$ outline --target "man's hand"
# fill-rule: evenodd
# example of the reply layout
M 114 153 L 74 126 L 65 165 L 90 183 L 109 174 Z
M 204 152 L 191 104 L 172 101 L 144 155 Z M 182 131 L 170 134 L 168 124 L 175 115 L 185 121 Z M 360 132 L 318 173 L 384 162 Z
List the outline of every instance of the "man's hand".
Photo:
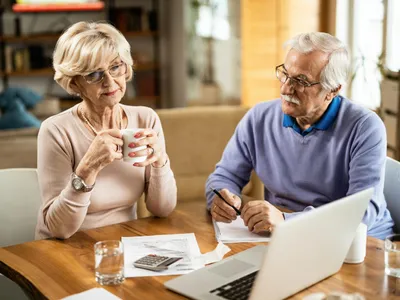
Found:
M 226 203 L 216 195 L 215 195 L 212 202 L 210 210 L 212 216 L 215 221 L 229 223 L 236 219 L 237 217 L 235 210 Z M 227 189 L 223 189 L 219 191 L 219 192 L 224 199 L 231 204 L 240 210 L 241 204 L 241 199 L 236 195 L 232 193 Z
M 241 216 L 245 224 L 251 232 L 258 233 L 263 231 L 267 231 L 272 232 L 275 226 L 284 220 L 283 213 L 268 202 L 264 200 L 257 200 L 255 201 L 250 201 L 242 208 Z

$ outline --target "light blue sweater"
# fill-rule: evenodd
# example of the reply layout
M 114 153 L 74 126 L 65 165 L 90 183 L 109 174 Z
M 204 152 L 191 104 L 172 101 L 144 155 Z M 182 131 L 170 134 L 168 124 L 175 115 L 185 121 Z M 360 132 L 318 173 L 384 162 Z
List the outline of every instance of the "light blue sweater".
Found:
M 288 208 L 295 212 L 290 214 L 285 213 L 285 220 L 298 214 L 373 186 L 375 190 L 363 220 L 368 227 L 368 234 L 381 239 L 392 233 L 393 223 L 383 195 L 383 184 L 386 155 L 386 132 L 383 123 L 376 114 L 339 96 L 332 103 L 322 118 L 324 123 L 330 123 L 325 128 L 316 126 L 312 131 L 300 133 L 298 129 L 290 126 L 287 116 L 282 113 L 280 99 L 261 103 L 252 108 L 239 123 L 234 134 L 225 148 L 221 161 L 217 164 L 216 169 L 208 178 L 206 185 L 207 206 L 210 207 L 213 195 L 209 190 L 210 185 L 219 190 L 225 188 L 236 194 L 240 195 L 242 189 L 248 182 L 253 168 L 265 186 L 264 197 L 272 204 Z

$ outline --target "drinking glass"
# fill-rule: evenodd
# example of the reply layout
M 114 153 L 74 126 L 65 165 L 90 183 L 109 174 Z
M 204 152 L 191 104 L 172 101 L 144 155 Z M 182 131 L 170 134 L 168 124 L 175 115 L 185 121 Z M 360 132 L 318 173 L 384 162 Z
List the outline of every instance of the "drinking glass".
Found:
M 117 240 L 110 240 L 106 241 L 102 241 L 98 242 L 94 245 L 95 259 L 95 273 L 96 281 L 102 285 L 113 285 L 122 283 L 124 280 L 124 251 L 122 242 Z
M 400 234 L 392 234 L 394 235 L 389 235 L 385 240 L 385 273 L 388 275 L 400 278 Z

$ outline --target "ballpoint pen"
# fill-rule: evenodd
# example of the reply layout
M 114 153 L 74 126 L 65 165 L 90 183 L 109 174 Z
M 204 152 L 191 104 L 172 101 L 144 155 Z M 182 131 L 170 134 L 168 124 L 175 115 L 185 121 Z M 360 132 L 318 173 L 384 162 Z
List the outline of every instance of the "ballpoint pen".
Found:
M 241 211 L 231 204 L 226 200 L 222 197 L 222 196 L 217 190 L 212 187 L 210 187 L 211 191 L 215 194 L 227 204 L 234 209 L 237 215 L 241 215 Z

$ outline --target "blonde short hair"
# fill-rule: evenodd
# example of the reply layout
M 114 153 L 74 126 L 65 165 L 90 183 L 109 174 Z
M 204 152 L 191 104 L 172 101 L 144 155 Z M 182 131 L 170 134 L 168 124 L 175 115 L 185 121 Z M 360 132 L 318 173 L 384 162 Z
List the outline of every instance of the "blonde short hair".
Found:
M 70 26 L 61 36 L 58 40 L 53 55 L 53 66 L 55 71 L 54 80 L 70 94 L 76 93 L 71 88 L 71 82 L 75 76 L 83 75 L 87 75 L 92 72 L 98 70 L 98 67 L 102 61 L 106 61 L 111 56 L 118 57 L 128 65 L 126 77 L 127 81 L 131 80 L 133 75 L 133 62 L 130 50 L 130 45 L 120 31 L 111 25 L 106 23 L 98 22 L 87 22 L 83 21 Z

